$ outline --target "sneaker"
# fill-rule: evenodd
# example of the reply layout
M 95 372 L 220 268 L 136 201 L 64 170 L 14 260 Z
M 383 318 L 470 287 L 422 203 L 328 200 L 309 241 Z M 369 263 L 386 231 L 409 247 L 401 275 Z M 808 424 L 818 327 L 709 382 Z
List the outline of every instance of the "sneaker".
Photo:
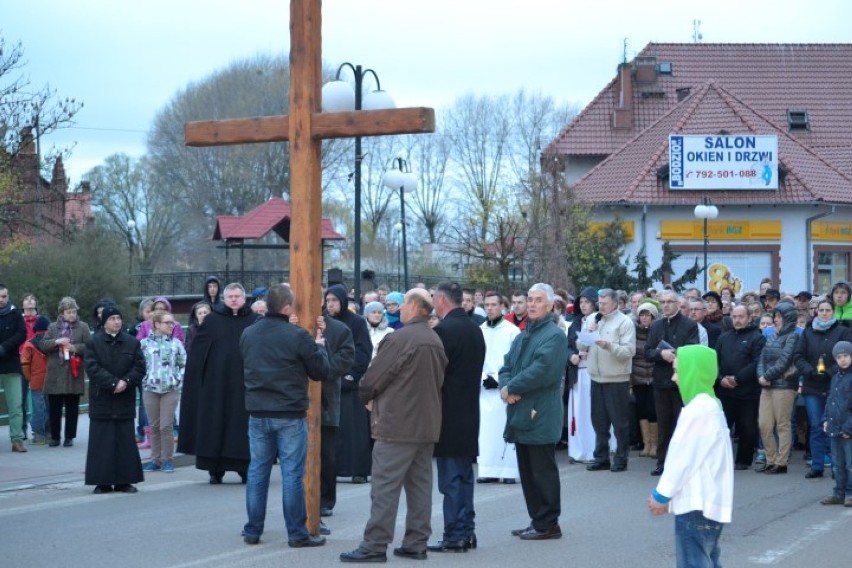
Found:
M 148 463 L 143 467 L 143 471 L 146 472 L 151 472 L 158 471 L 161 469 L 159 465 L 152 461 Z
M 33 438 L 31 442 L 29 443 L 32 445 L 45 445 L 47 444 L 47 440 L 45 436 L 38 434 L 33 434 Z
M 764 450 L 758 450 L 754 461 L 757 463 L 766 463 L 766 455 Z
M 841 505 L 852 506 L 852 498 L 845 499 L 839 496 L 833 495 L 824 498 L 820 500 L 820 503 L 824 505 Z
M 165 473 L 174 473 L 175 470 L 172 462 L 171 461 L 167 461 L 162 464 L 161 470 Z

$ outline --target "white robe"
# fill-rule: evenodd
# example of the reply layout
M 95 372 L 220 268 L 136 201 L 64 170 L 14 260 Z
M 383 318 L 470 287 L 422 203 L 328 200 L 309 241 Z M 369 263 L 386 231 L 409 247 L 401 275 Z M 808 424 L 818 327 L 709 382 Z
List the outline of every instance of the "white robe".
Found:
M 503 437 L 506 421 L 506 405 L 500 398 L 499 389 L 486 389 L 481 386 L 480 403 L 479 456 L 477 461 L 479 477 L 510 479 L 519 479 L 519 474 L 514 444 L 507 443 Z M 486 346 L 486 353 L 482 377 L 483 381 L 489 374 L 497 380 L 500 369 L 515 337 L 520 333 L 518 327 L 504 319 L 495 327 L 488 327 L 487 323 L 482 323 L 481 328 Z

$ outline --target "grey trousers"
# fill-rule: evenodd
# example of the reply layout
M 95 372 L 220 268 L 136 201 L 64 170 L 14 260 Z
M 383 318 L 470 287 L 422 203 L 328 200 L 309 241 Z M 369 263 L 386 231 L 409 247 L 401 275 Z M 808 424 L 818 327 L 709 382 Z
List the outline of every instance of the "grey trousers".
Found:
M 389 544 L 393 542 L 395 524 L 401 490 L 405 488 L 407 511 L 402 547 L 411 551 L 425 551 L 431 532 L 432 482 L 432 463 L 433 443 L 399 443 L 376 440 L 372 452 L 371 501 L 371 516 L 365 528 L 363 540 L 360 546 L 372 552 L 385 552 Z
M 629 387 L 629 382 L 607 383 L 594 382 L 594 377 L 591 384 L 591 417 L 596 439 L 594 454 L 595 461 L 601 463 L 609 462 L 610 425 L 616 438 L 617 446 L 613 461 L 615 465 L 621 466 L 627 464 L 629 452 L 629 406 L 630 402 Z

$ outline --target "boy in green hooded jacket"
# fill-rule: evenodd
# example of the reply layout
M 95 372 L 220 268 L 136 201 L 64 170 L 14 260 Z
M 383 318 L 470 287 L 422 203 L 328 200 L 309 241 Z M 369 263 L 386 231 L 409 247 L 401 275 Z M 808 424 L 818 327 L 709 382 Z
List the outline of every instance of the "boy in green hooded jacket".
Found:
M 714 384 L 718 373 L 717 356 L 714 350 L 700 345 L 688 345 L 677 349 L 672 380 L 677 383 L 685 406 L 681 412 L 667 453 L 663 474 L 647 501 L 652 514 L 661 515 L 671 510 L 675 517 L 677 567 L 719 567 L 720 546 L 719 541 L 724 522 L 730 524 L 733 502 L 733 457 L 730 435 L 720 401 L 715 397 Z

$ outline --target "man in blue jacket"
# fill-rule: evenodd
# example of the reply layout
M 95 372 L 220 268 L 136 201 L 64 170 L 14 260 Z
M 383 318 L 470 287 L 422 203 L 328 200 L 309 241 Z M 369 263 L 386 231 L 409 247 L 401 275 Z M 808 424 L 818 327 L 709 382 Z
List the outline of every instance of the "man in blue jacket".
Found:
M 249 440 L 251 459 L 249 466 L 246 493 L 248 520 L 243 529 L 244 542 L 257 545 L 264 528 L 270 475 L 274 459 L 279 456 L 282 473 L 282 503 L 290 547 L 313 547 L 325 544 L 325 538 L 308 534 L 306 526 L 306 513 L 303 481 L 307 451 L 307 434 L 306 413 L 308 406 L 308 380 L 326 380 L 331 372 L 322 336 L 313 339 L 307 331 L 288 322 L 295 296 L 288 285 L 272 287 L 267 296 L 268 314 L 244 330 L 240 340 L 240 351 L 243 359 L 246 409 L 249 414 Z
M 507 441 L 515 443 L 522 488 L 531 522 L 527 528 L 513 530 L 512 534 L 524 540 L 541 540 L 561 538 L 562 534 L 558 521 L 561 511 L 560 480 L 555 457 L 555 446 L 561 435 L 563 419 L 563 407 L 561 393 L 568 353 L 566 336 L 554 322 L 551 314 L 555 296 L 552 286 L 538 282 L 530 288 L 527 298 L 528 321 L 526 331 L 516 337 L 499 374 L 501 397 L 507 404 L 507 423 L 504 436 Z

